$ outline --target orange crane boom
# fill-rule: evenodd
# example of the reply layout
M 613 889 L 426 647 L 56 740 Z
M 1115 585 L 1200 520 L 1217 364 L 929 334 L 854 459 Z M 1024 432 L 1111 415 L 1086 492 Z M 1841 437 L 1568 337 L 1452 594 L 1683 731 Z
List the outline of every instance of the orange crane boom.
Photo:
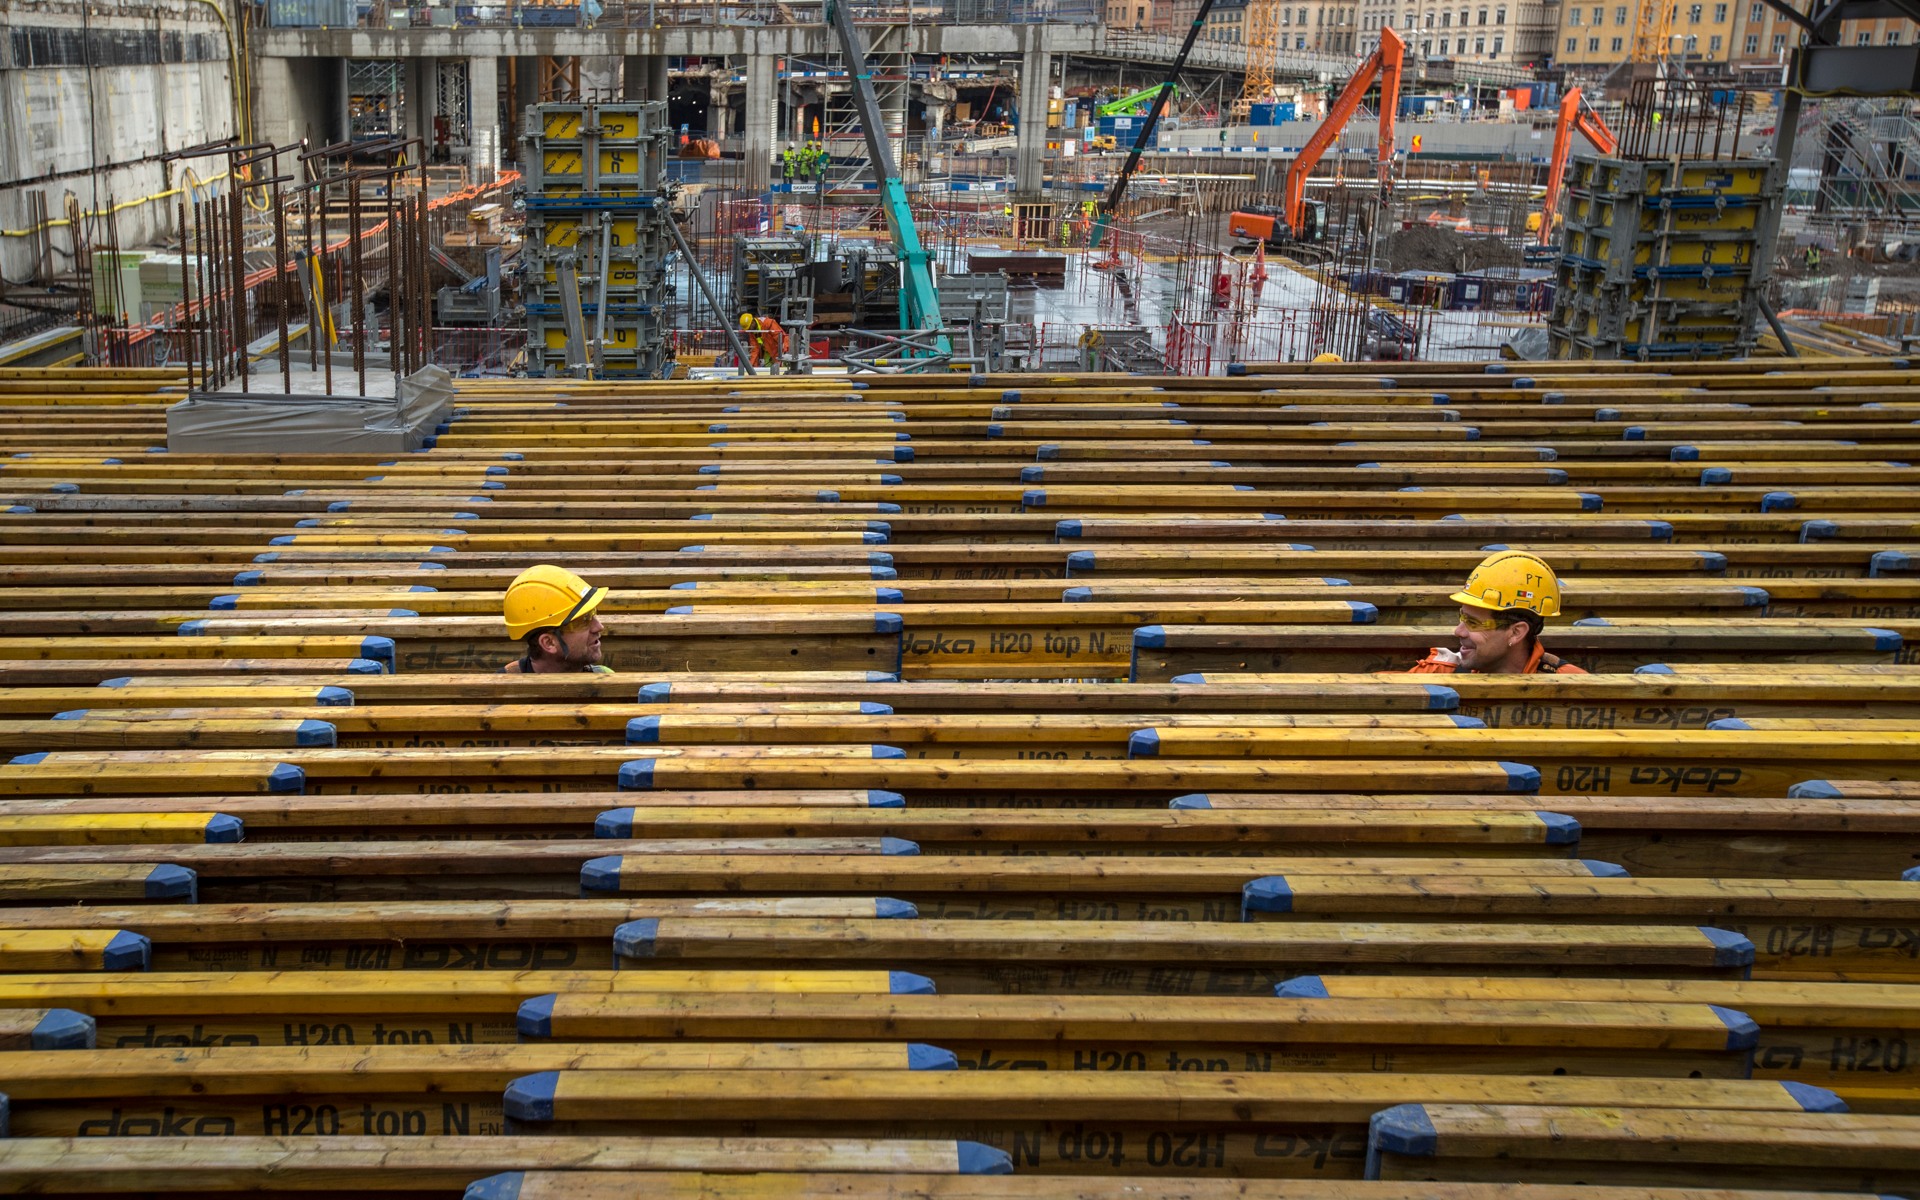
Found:
M 1382 186 L 1386 184 L 1394 152 L 1395 128 L 1405 43 L 1391 28 L 1382 27 L 1379 47 L 1363 62 L 1332 105 L 1327 116 L 1292 163 L 1285 182 L 1284 217 L 1296 237 L 1301 231 L 1305 184 L 1310 173 L 1360 105 L 1362 99 L 1377 77 L 1381 94 L 1379 109 L 1379 169 Z
M 1581 88 L 1573 87 L 1567 90 L 1561 101 L 1545 193 L 1539 221 L 1539 246 L 1552 246 L 1552 232 L 1572 143 L 1572 135 L 1577 129 L 1604 155 L 1611 155 L 1617 148 L 1617 139 L 1601 117 L 1585 105 Z

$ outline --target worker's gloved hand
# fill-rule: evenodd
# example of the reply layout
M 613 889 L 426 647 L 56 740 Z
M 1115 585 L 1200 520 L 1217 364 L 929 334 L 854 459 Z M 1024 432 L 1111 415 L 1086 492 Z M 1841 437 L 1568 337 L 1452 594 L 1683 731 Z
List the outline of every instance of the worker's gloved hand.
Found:
M 1429 656 L 1433 662 L 1457 666 L 1461 660 L 1458 651 L 1440 647 L 1433 647 Z

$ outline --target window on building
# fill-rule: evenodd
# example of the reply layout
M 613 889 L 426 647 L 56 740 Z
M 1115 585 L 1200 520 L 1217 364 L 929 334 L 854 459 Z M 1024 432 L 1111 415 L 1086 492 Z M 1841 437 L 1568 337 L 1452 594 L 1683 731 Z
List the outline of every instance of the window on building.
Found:
M 1477 10 L 1476 19 L 1476 24 L 1480 26 L 1484 26 L 1488 24 L 1489 13 L 1487 9 L 1483 8 Z
M 1582 10 L 1577 7 L 1569 9 L 1568 22 L 1569 27 L 1579 27 L 1581 23 L 1581 18 Z
M 1703 13 L 1703 5 L 1699 4 L 1692 4 L 1688 10 L 1688 18 L 1690 23 L 1695 24 L 1700 23 Z
M 1759 35 L 1749 35 L 1745 38 L 1744 49 L 1745 53 L 1750 55 L 1758 53 L 1760 40 Z
M 1570 54 L 1576 52 L 1578 43 L 1577 38 L 1569 37 L 1566 41 L 1565 51 Z
M 1303 27 L 1308 23 L 1307 14 L 1307 9 L 1303 7 L 1297 10 L 1297 23 Z
M 1763 4 L 1756 0 L 1749 6 L 1748 19 L 1749 24 L 1760 24 L 1764 17 Z
M 1719 3 L 1714 6 L 1714 15 L 1713 19 L 1716 24 L 1724 23 L 1727 19 L 1728 11 L 1728 5 L 1725 3 Z
M 1443 12 L 1441 15 L 1441 21 L 1440 23 L 1442 28 L 1450 28 L 1452 15 L 1451 12 Z
M 1698 49 L 1698 39 L 1697 35 L 1687 35 L 1685 39 L 1684 48 L 1684 53 L 1691 54 L 1697 53 Z
M 1494 23 L 1499 26 L 1504 26 L 1507 21 L 1507 8 L 1503 6 L 1496 9 L 1494 19 Z
M 1870 32 L 1862 32 L 1857 35 L 1856 45 L 1861 46 L 1870 46 L 1872 36 Z
M 1475 37 L 1474 48 L 1474 55 L 1484 57 L 1485 53 L 1485 37 Z
M 1623 38 L 1614 36 L 1611 40 L 1610 50 L 1615 53 L 1620 53 L 1623 48 Z
M 1786 43 L 1786 34 L 1776 34 L 1772 41 L 1772 49 L 1774 53 L 1778 54 L 1784 51 Z
M 1596 37 L 1588 38 L 1587 48 L 1589 52 L 1598 52 L 1600 48 L 1600 39 Z
M 1901 33 L 1897 30 L 1889 30 L 1886 36 L 1886 44 L 1891 46 L 1901 44 Z
M 1627 10 L 1625 6 L 1617 6 L 1614 11 L 1614 23 L 1617 25 L 1625 25 L 1627 22 Z
M 1493 40 L 1492 47 L 1492 54 L 1496 57 L 1500 56 L 1503 51 L 1503 35 L 1496 35 Z
M 1295 48 L 1298 50 L 1305 50 L 1307 47 L 1307 38 L 1303 35 L 1296 36 L 1296 44 Z
M 1723 39 L 1721 35 L 1711 35 L 1709 42 L 1709 52 L 1711 55 L 1718 56 L 1722 49 L 1723 43 Z

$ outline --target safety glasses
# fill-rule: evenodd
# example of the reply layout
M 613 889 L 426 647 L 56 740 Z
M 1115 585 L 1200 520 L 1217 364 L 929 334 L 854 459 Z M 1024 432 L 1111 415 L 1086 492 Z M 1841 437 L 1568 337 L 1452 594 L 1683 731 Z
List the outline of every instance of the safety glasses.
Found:
M 1507 627 L 1515 622 L 1496 615 L 1489 615 L 1484 617 L 1467 615 L 1462 614 L 1459 619 L 1459 624 L 1471 630 L 1478 632 L 1489 632 Z

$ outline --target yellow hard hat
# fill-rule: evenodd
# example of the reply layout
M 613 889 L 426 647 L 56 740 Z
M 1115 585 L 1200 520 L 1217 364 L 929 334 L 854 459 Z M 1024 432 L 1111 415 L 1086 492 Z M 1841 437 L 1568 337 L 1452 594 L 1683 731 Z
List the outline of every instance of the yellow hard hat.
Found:
M 1471 572 L 1461 591 L 1451 594 L 1450 599 L 1461 604 L 1489 610 L 1524 609 L 1545 618 L 1557 615 L 1561 612 L 1561 587 L 1551 567 L 1539 556 L 1520 551 L 1503 550 L 1490 555 Z
M 1314 363 L 1339 363 L 1343 362 L 1342 358 L 1337 354 L 1329 352 L 1325 352 L 1315 356 L 1311 361 Z
M 750 313 L 743 313 L 740 317 L 739 321 L 741 329 L 751 329 L 755 327 L 755 317 Z
M 608 594 L 608 588 L 591 586 L 578 575 L 559 567 L 543 564 L 527 568 L 514 579 L 505 593 L 503 616 L 511 639 L 520 640 L 536 630 L 561 627 L 593 612 Z

